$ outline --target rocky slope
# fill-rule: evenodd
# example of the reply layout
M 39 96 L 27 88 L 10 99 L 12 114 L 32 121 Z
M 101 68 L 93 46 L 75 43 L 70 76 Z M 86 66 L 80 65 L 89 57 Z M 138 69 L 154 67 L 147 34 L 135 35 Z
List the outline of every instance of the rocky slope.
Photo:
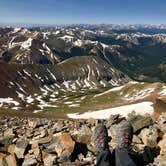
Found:
M 75 121 L 71 120 L 61 120 L 30 118 L 10 117 L 4 116 L 0 116 L 0 165 L 3 166 L 17 166 L 21 165 L 25 166 L 40 165 L 48 166 L 55 165 L 60 165 L 64 166 L 71 165 L 75 166 L 76 165 L 95 165 L 96 159 L 96 155 L 92 140 L 92 132 L 94 128 L 98 121 L 93 119 L 83 120 L 79 120 Z M 166 136 L 166 114 L 164 113 L 157 119 L 155 119 L 149 115 L 144 116 L 136 115 L 133 113 L 128 115 L 127 120 L 129 120 L 133 126 L 134 132 L 132 144 L 132 150 L 137 153 L 138 160 L 140 165 L 151 165 L 164 166 L 166 163 L 166 154 L 165 150 Z M 108 129 L 108 133 L 110 138 L 109 145 L 111 151 L 114 151 L 117 145 L 117 133 L 118 127 L 125 118 L 119 116 L 119 115 L 115 115 L 109 117 L 104 123 Z

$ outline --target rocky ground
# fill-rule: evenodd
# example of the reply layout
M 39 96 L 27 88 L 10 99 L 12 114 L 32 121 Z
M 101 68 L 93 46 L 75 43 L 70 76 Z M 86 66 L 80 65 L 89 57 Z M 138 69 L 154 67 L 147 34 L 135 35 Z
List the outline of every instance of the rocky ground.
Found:
M 14 117 L 0 116 L 0 166 L 17 166 L 21 165 L 25 166 L 42 165 L 46 166 L 57 165 L 68 166 L 95 165 L 96 155 L 92 140 L 92 132 L 94 128 L 98 121 L 93 119 L 83 120 L 54 120 L 43 118 L 34 118 Z M 162 113 L 158 119 L 153 119 L 150 115 L 142 116 L 136 115 L 133 113 L 128 116 L 127 120 L 130 120 L 133 126 L 134 130 L 134 134 L 132 143 L 132 147 L 133 151 L 137 152 L 138 156 L 141 156 L 141 165 L 155 165 L 162 166 L 166 165 L 166 113 Z M 104 121 L 107 128 L 110 140 L 109 144 L 111 152 L 115 150 L 117 143 L 117 134 L 118 127 L 121 122 L 126 119 L 121 117 L 118 115 L 113 115 L 108 119 Z

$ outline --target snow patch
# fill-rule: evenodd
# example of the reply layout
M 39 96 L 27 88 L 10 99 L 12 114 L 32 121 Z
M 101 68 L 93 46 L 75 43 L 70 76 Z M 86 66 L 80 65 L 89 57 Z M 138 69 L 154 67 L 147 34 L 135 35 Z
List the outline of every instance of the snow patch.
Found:
M 102 93 L 98 94 L 93 97 L 96 97 L 101 96 L 111 92 L 119 91 L 124 88 L 124 84 L 123 86 L 115 87 L 108 90 Z
M 148 96 L 155 91 L 155 88 L 153 87 L 145 89 L 144 89 L 140 91 L 137 91 L 137 93 L 133 95 L 131 96 L 133 97 L 129 97 L 129 94 L 126 99 L 125 97 L 125 100 L 135 100 L 142 99 Z
M 82 99 L 80 100 L 84 100 L 87 96 L 84 96 L 80 98 Z
M 17 83 L 16 84 L 20 90 L 21 91 L 26 94 L 25 90 Z
M 65 81 L 61 84 L 63 84 L 67 90 L 70 90 L 70 82 L 72 81 Z
M 29 102 L 29 104 L 33 102 L 34 100 L 31 95 L 26 98 L 27 102 L 28 104 Z
M 84 80 L 85 86 L 86 87 L 91 87 L 91 85 L 88 81 L 87 79 Z
M 67 42 L 72 42 L 74 37 L 72 36 L 66 35 L 62 37 L 58 37 L 61 39 Z
M 47 43 L 43 43 L 43 48 L 45 48 L 49 54 L 51 52 L 50 48 L 45 44 Z
M 51 73 L 51 72 L 47 67 L 47 70 L 52 77 L 55 81 L 57 80 L 53 73 Z
M 4 103 L 11 104 L 15 104 L 13 105 L 17 106 L 20 104 L 16 101 L 14 101 L 14 99 L 9 97 L 7 98 L 0 98 L 0 107 L 2 107 Z
M 42 94 L 45 96 L 48 94 L 48 91 L 40 87 L 40 90 L 45 93 Z
M 38 113 L 43 111 L 41 110 L 37 110 L 33 111 L 33 113 Z
M 113 80 L 109 81 L 113 86 L 118 86 L 119 85 L 117 81 L 118 80 L 115 80 L 111 79 Z
M 69 107 L 79 107 L 81 105 L 79 104 L 73 104 L 69 105 Z
M 93 62 L 97 64 L 99 63 L 95 60 L 97 59 L 93 59 Z
M 109 47 L 109 46 L 105 44 L 100 42 L 100 43 L 104 49 L 108 47 Z
M 166 86 L 164 86 L 163 89 L 159 94 L 163 96 L 165 96 L 166 94 Z
M 23 42 L 21 45 L 21 48 L 24 49 L 28 49 L 30 46 L 31 48 L 31 46 L 33 39 L 32 38 L 28 38 L 28 40 Z
M 144 102 L 140 103 L 134 104 L 123 106 L 112 108 L 96 111 L 83 113 L 83 114 L 74 113 L 72 114 L 68 114 L 66 115 L 70 118 L 77 119 L 87 119 L 91 118 L 98 119 L 106 119 L 110 117 L 110 115 L 114 115 L 119 114 L 124 117 L 127 117 L 128 114 L 133 112 L 134 110 L 136 114 L 145 115 L 147 113 L 152 114 L 153 112 L 152 102 Z
M 68 104 L 66 105 L 71 104 L 74 102 L 70 101 L 67 101 L 69 102 L 64 102 L 64 104 Z
M 17 93 L 19 98 L 24 101 L 25 96 L 21 93 L 20 94 L 17 90 L 16 93 Z
M 46 85 L 43 87 L 48 91 L 52 92 L 54 90 L 51 89 Z
M 51 107 L 56 108 L 58 106 L 50 104 L 46 102 L 43 100 L 42 101 L 42 96 L 39 96 L 35 99 L 37 100 L 41 103 L 39 105 L 38 103 L 38 108 L 39 106 L 41 110 L 42 108 L 42 110 L 46 107 Z
M 82 42 L 80 39 L 78 39 L 74 42 L 72 43 L 76 46 L 77 46 L 81 47 L 83 43 Z
M 10 84 L 14 86 L 14 83 L 13 82 L 9 82 Z
M 102 87 L 106 87 L 107 84 L 102 80 L 101 79 L 100 84 L 104 86 Z
M 99 77 L 100 75 L 100 73 L 98 68 L 96 66 L 96 70 Z
M 14 28 L 13 34 L 14 33 L 16 33 L 22 29 L 20 28 Z
M 23 72 L 30 77 L 31 77 L 31 74 L 29 73 L 24 69 L 23 68 Z

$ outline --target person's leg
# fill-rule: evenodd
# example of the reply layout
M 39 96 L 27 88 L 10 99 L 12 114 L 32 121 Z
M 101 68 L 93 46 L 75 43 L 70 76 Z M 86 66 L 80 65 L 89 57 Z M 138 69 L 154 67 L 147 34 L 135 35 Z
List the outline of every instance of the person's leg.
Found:
M 115 151 L 115 160 L 116 166 L 136 166 L 135 162 L 133 160 L 131 155 L 130 154 L 130 150 L 133 134 L 133 129 L 130 123 L 128 122 L 123 122 L 119 127 L 118 131 L 117 135 L 118 133 L 118 145 Z
M 136 166 L 136 165 L 131 156 L 128 150 L 126 149 L 118 149 L 118 147 L 115 151 L 115 158 L 116 166 Z
M 107 149 L 99 153 L 97 157 L 96 166 L 113 166 L 113 165 L 112 161 L 113 163 L 111 152 Z
M 96 165 L 99 166 L 113 166 L 112 163 L 112 158 L 111 153 L 109 149 L 108 142 L 108 133 L 106 127 L 102 124 L 98 124 L 95 128 L 93 132 L 93 138 L 92 136 L 93 140 L 95 149 L 98 155 L 97 156 Z

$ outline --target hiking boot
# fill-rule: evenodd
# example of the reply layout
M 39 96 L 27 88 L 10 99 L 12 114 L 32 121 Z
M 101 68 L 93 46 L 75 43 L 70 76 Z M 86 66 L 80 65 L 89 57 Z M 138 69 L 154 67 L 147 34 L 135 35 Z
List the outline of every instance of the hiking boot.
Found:
M 106 126 L 102 124 L 98 124 L 95 128 L 93 132 L 92 138 L 94 143 L 95 148 L 97 153 L 99 153 L 107 149 L 109 149 L 108 142 L 108 134 Z
M 120 124 L 120 126 L 119 126 L 117 134 L 118 138 L 118 148 L 122 149 L 126 149 L 129 150 L 131 146 L 130 146 L 132 141 L 133 133 L 133 129 L 130 123 L 128 122 L 122 122 L 124 123 Z

